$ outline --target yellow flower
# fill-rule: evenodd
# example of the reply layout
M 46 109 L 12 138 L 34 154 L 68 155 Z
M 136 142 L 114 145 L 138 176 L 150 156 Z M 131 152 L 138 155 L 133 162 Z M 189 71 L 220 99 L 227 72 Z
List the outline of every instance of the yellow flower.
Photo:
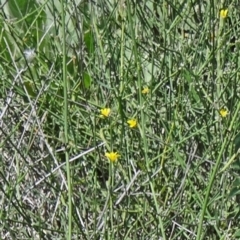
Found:
M 100 116 L 101 118 L 105 118 L 109 117 L 111 110 L 110 108 L 104 108 L 100 110 L 100 114 L 101 112 Z
M 117 160 L 120 156 L 117 152 L 106 152 L 105 155 L 111 162 L 116 162 Z
M 148 94 L 150 90 L 148 87 L 144 87 L 142 91 L 142 94 Z
M 138 124 L 136 119 L 131 119 L 126 122 L 128 123 L 130 128 L 133 128 L 137 127 L 137 123 Z
M 228 115 L 228 110 L 227 110 L 224 108 L 223 108 L 219 110 L 219 113 L 223 119 L 224 118 Z
M 228 13 L 228 9 L 223 9 L 221 10 L 220 11 L 220 17 L 222 18 L 226 18 Z

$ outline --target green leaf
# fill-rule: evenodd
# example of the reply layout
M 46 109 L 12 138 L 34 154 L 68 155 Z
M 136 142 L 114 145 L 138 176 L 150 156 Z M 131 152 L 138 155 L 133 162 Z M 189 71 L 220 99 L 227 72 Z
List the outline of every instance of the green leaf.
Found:
M 236 178 L 232 185 L 232 188 L 228 196 L 230 198 L 234 197 L 235 196 L 240 194 L 240 178 Z
M 26 81 L 25 83 L 24 81 L 24 85 L 27 91 L 30 96 L 35 97 L 36 95 L 33 88 L 33 85 L 30 81 Z
M 30 36 L 34 38 L 33 40 L 37 40 L 36 38 L 42 35 L 43 35 L 43 29 L 47 18 L 44 9 L 44 5 L 39 5 L 36 0 L 9 0 L 8 3 L 9 11 L 13 18 L 17 20 L 15 23 L 16 23 L 24 35 L 24 37 Z
M 238 237 L 239 239 L 240 235 L 240 229 L 239 229 L 235 232 L 234 237 Z
M 240 187 L 240 178 L 239 178 L 235 179 L 235 180 L 232 185 L 234 186 L 232 187 Z
M 93 52 L 94 52 L 94 37 L 91 31 L 90 30 L 88 31 L 84 34 L 84 41 L 85 43 L 89 54 Z
M 84 78 L 84 84 L 85 88 L 89 89 L 91 85 L 91 78 L 89 74 L 85 72 L 83 76 Z
M 238 134 L 237 135 L 234 140 L 235 148 L 235 152 L 237 152 L 240 147 L 240 133 Z
M 240 189 L 238 186 L 237 188 L 233 188 L 230 192 L 228 196 L 230 198 L 234 197 L 235 196 L 240 194 Z
M 196 90 L 195 91 L 195 86 L 193 85 L 193 81 L 196 80 L 196 76 L 195 78 L 194 74 L 187 70 L 183 70 L 183 73 L 184 77 L 187 81 L 189 85 L 189 91 L 190 89 L 189 93 L 193 95 L 192 96 L 196 102 L 200 102 L 200 99 L 198 94 Z
M 2 31 L 0 35 L 0 49 L 1 63 L 8 60 L 10 63 L 11 59 L 11 56 L 8 50 L 7 45 L 8 43 L 9 48 L 12 49 L 13 44 L 14 46 L 14 41 L 11 40 L 11 36 L 10 35 L 7 31 L 5 26 L 4 21 L 2 17 L 0 17 L 0 29 L 2 29 Z
M 35 1 L 29 0 L 9 0 L 8 2 L 8 6 L 10 11 L 12 15 L 13 16 L 17 19 L 22 19 L 31 9 L 35 3 Z

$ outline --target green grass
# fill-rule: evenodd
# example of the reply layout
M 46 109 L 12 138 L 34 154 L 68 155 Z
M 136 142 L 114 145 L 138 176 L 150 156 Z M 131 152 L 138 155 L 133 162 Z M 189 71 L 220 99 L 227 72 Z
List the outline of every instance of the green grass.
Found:
M 240 148 L 239 119 L 240 102 L 239 65 L 240 60 L 238 38 L 240 32 L 238 6 L 238 1 L 153 1 L 108 0 L 90 1 L 10 0 L 1 8 L 0 23 L 1 27 L 0 40 L 0 111 L 0 193 L 0 239 L 7 239 L 156 239 L 169 240 L 188 239 L 231 240 L 240 238 L 239 218 L 240 214 L 240 177 L 239 146 Z M 114 151 L 121 155 L 117 162 L 109 162 L 104 153 Z M 99 111 L 104 108 L 112 109 L 109 117 L 101 118 Z M 138 126 L 131 129 L 126 121 L 136 118 Z M 221 18 L 219 13 L 222 8 L 228 8 L 228 18 Z M 229 114 L 222 118 L 219 112 L 225 108 Z M 151 91 L 146 94 L 141 93 L 145 86 Z

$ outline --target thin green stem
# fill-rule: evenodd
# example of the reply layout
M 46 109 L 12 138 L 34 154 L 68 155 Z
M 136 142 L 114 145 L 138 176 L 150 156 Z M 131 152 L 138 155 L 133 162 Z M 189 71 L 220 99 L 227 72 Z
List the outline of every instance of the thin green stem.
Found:
M 223 61 L 224 56 L 222 51 L 223 51 L 223 34 L 225 19 L 222 19 L 220 16 L 219 25 L 216 36 L 217 36 L 217 79 L 216 83 L 217 85 L 217 98 L 218 96 L 218 99 L 221 94 L 221 84 L 223 73 L 223 65 L 224 59 Z M 218 14 L 218 18 L 219 16 L 219 12 L 217 12 Z M 224 4 L 222 3 L 221 3 L 222 5 Z
M 65 11 L 66 5 L 64 0 L 61 0 L 62 21 L 62 31 L 63 41 L 62 45 L 63 45 L 62 51 L 63 57 L 62 67 L 63 75 L 64 95 L 64 108 L 63 112 L 64 122 L 64 140 L 65 146 L 68 146 L 69 139 L 68 138 L 68 92 L 67 71 L 67 61 L 66 56 L 67 58 L 66 45 L 66 39 L 65 18 Z M 66 149 L 65 153 L 66 167 L 67 176 L 68 192 L 68 224 L 67 239 L 70 240 L 72 239 L 72 195 L 71 176 L 68 150 Z
M 137 48 L 136 39 L 137 39 L 135 33 L 133 24 L 134 25 L 135 24 L 132 20 L 132 14 L 131 5 L 129 1 L 127 1 L 127 12 L 129 21 L 130 31 L 132 38 L 133 48 L 132 48 L 135 60 L 136 69 L 137 75 L 138 94 L 141 108 L 140 112 L 141 118 L 141 128 L 139 127 L 140 132 L 144 147 L 144 155 L 146 167 L 149 173 L 150 171 L 149 161 L 148 152 L 148 145 L 145 130 L 146 132 L 145 127 L 146 123 L 144 109 L 143 105 L 143 100 L 141 91 L 142 85 L 141 69 L 140 58 L 139 53 Z M 163 240 L 166 240 L 165 231 L 163 224 L 163 222 L 161 216 L 161 212 L 159 206 L 159 204 L 157 200 L 153 182 L 151 181 L 153 180 L 149 179 L 150 188 L 152 193 L 153 198 L 157 214 L 158 224 L 158 226 L 161 231 L 161 233 Z
M 198 227 L 196 240 L 200 240 L 202 236 L 202 228 L 205 214 L 208 203 L 209 197 L 213 184 L 214 180 L 219 169 L 220 164 L 222 159 L 223 153 L 228 143 L 229 139 L 228 137 L 225 137 L 224 141 L 221 147 L 217 160 L 210 178 L 206 194 L 205 196 L 201 214 L 200 217 L 200 221 Z M 240 107 L 240 102 L 237 106 L 237 108 L 230 124 L 229 131 L 231 131 L 234 125 L 236 119 L 239 113 Z

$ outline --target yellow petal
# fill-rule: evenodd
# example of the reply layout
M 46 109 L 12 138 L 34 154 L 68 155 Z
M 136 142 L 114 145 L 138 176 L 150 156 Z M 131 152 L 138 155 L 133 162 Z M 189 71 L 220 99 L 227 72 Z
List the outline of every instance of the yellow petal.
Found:
M 133 128 L 137 127 L 137 120 L 135 119 L 131 119 L 126 122 L 128 123 L 130 128 Z
M 227 110 L 223 108 L 222 109 L 221 108 L 219 112 L 221 116 L 223 118 L 225 118 L 228 114 L 228 110 Z
M 120 156 L 117 152 L 106 152 L 105 155 L 111 162 L 116 162 Z
M 144 87 L 142 91 L 143 94 L 148 94 L 150 90 L 148 87 Z
M 105 118 L 109 117 L 111 110 L 110 108 L 104 108 L 100 110 L 101 116 L 102 117 L 107 117 Z
M 226 18 L 228 14 L 228 9 L 222 9 L 220 12 L 220 17 L 222 18 Z

